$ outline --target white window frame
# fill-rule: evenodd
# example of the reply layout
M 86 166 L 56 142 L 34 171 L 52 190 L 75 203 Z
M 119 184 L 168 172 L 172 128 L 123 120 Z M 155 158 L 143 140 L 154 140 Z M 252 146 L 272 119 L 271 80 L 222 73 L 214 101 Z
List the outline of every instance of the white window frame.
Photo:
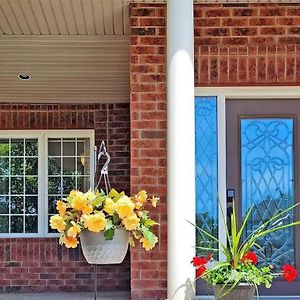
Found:
M 28 130 L 30 131 L 12 130 L 0 131 L 0 139 L 10 139 L 8 138 L 17 139 L 17 138 L 24 139 L 38 139 L 38 212 L 38 233 L 0 233 L 0 238 L 32 238 L 53 237 L 57 237 L 60 235 L 56 233 L 48 233 L 48 189 L 45 188 L 48 186 L 48 151 L 47 142 L 49 138 L 89 138 L 90 142 L 90 186 L 94 187 L 94 151 L 95 141 L 94 130 L 90 129 L 85 129 L 81 130 Z
M 224 209 L 226 206 L 226 191 L 227 187 L 226 180 L 226 100 L 233 99 L 243 100 L 266 99 L 291 99 L 300 98 L 300 86 L 283 86 L 279 87 L 275 86 L 260 87 L 254 86 L 252 87 L 195 87 L 195 96 L 205 97 L 212 96 L 217 97 L 218 139 L 218 193 L 220 204 Z M 226 233 L 225 228 L 222 223 L 222 216 L 220 208 L 219 210 L 218 218 L 219 220 L 219 229 L 218 236 L 220 243 L 226 243 Z M 225 258 L 222 253 L 220 245 L 219 246 L 219 259 L 224 260 Z

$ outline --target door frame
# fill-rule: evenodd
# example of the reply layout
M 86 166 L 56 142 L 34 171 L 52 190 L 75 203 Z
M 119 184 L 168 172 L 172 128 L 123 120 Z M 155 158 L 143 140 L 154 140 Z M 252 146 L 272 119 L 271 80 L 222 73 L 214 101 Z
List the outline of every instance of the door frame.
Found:
M 226 100 L 236 99 L 248 101 L 255 99 L 293 99 L 297 98 L 300 99 L 300 86 L 260 86 L 262 87 L 254 86 L 248 86 L 246 87 L 195 87 L 195 97 L 199 96 L 205 97 L 212 96 L 217 97 L 217 105 L 218 151 L 218 191 L 219 201 L 222 208 L 225 209 L 226 205 L 226 191 L 227 187 L 226 182 L 226 112 Z M 221 221 L 221 225 L 219 228 L 218 236 L 220 243 L 226 243 L 226 231 Z M 226 260 L 221 250 L 221 246 L 219 245 L 220 252 L 219 253 L 219 260 Z M 218 220 L 222 220 L 222 213 L 220 209 L 218 211 Z

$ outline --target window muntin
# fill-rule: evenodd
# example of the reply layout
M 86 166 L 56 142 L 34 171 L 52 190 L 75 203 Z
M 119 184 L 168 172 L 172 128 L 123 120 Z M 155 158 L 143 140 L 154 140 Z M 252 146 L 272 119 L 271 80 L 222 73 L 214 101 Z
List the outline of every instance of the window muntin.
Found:
M 58 235 L 49 231 L 48 225 L 50 216 L 55 213 L 55 201 L 68 194 L 71 189 L 76 188 L 84 191 L 93 186 L 93 162 L 94 134 L 93 130 L 72 130 L 52 131 L 6 131 L 0 134 L 0 237 L 31 237 L 54 236 Z M 48 184 L 49 178 L 52 183 Z
M 0 233 L 38 233 L 38 147 L 38 139 L 16 138 L 0 139 L 0 226 Z
M 48 141 L 48 175 L 47 177 L 48 195 L 49 217 L 56 213 L 56 201 L 62 197 L 66 197 L 73 188 L 84 191 L 90 188 L 90 138 L 50 138 Z M 48 224 L 48 231 L 53 233 L 57 231 L 51 229 Z

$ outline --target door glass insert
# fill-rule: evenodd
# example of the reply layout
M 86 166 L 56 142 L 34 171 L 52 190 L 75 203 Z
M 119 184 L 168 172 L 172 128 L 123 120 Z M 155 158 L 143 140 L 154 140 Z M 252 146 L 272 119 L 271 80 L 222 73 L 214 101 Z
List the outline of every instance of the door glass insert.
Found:
M 196 220 L 197 226 L 201 227 L 214 236 L 218 237 L 218 212 L 217 189 L 217 182 L 218 178 L 217 169 L 217 156 L 218 152 L 217 147 L 217 101 L 216 97 L 196 97 L 195 108 L 195 125 L 196 131 L 195 135 L 196 153 Z M 197 231 L 196 240 L 197 245 L 206 248 L 217 248 L 217 246 L 213 240 L 209 240 L 207 236 L 202 236 L 202 234 Z M 207 253 L 204 249 L 196 249 L 199 255 Z
M 294 123 L 292 118 L 254 118 L 240 120 L 241 140 L 241 169 L 242 215 L 244 216 L 249 208 L 254 205 L 252 213 L 246 229 L 246 235 L 250 234 L 254 230 L 273 216 L 275 212 L 281 211 L 294 204 L 294 137 L 293 133 L 294 129 Z M 285 264 L 294 264 L 294 227 L 266 235 L 258 241 L 261 248 L 257 250 L 261 263 L 266 265 L 270 264 L 278 268 Z M 281 220 L 283 224 L 293 222 L 294 216 L 292 210 L 286 219 Z

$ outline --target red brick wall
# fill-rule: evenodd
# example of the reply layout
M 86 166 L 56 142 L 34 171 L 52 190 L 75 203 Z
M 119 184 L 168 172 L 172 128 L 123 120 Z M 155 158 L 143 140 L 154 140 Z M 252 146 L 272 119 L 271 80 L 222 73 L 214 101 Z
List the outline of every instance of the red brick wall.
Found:
M 167 231 L 166 206 L 166 110 L 165 43 L 165 13 L 164 6 L 156 5 L 135 4 L 131 6 L 131 16 L 130 20 L 132 28 L 131 45 L 131 74 L 130 78 L 131 86 L 131 185 L 132 193 L 142 188 L 160 197 L 160 202 L 154 215 L 161 225 L 158 229 L 159 243 L 152 252 L 147 253 L 139 247 L 132 249 L 131 254 L 131 279 L 132 299 L 165 299 L 167 269 L 166 258 L 167 254 L 166 235 Z
M 196 5 L 194 10 L 195 18 L 195 86 L 250 85 L 297 85 L 300 81 L 300 4 L 242 4 L 236 5 L 228 4 L 218 5 Z
M 131 277 L 132 299 L 162 299 L 166 297 L 167 234 L 166 183 L 166 71 L 165 5 L 156 4 L 131 4 L 130 14 L 131 40 L 130 58 L 131 110 L 131 185 L 132 191 L 144 188 L 161 197 L 161 201 L 157 215 L 162 225 L 158 230 L 160 242 L 157 248 L 151 253 L 145 253 L 138 247 L 131 252 Z M 300 83 L 300 5 L 294 4 L 285 5 L 279 4 L 242 4 L 236 5 L 230 4 L 210 5 L 195 5 L 195 86 L 246 85 L 295 85 Z
M 110 166 L 110 174 L 111 184 L 118 189 L 128 191 L 129 187 L 129 160 L 130 154 L 129 104 L 102 104 L 80 105 L 53 104 L 49 105 L 26 104 L 0 104 L 0 130 L 61 129 L 95 129 L 96 146 L 105 139 L 112 158 Z M 92 266 L 88 265 L 83 257 L 79 248 L 69 250 L 58 245 L 58 240 L 53 238 L 15 238 L 11 239 L 0 239 L 0 292 L 22 292 L 93 291 Z M 130 267 L 129 254 L 121 265 L 109 265 L 99 267 L 99 279 L 98 288 L 102 291 L 110 291 L 115 290 L 126 291 L 130 289 Z

